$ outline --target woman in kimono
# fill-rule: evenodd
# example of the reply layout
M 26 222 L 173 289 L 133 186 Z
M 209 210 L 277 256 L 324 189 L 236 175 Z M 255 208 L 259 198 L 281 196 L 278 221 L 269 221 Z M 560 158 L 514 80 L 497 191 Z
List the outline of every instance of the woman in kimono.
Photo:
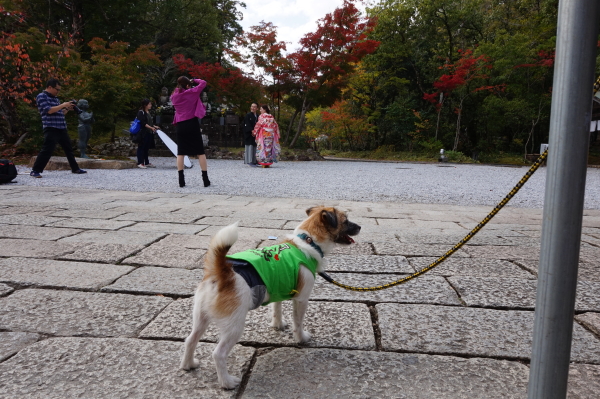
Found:
M 260 111 L 261 115 L 258 118 L 252 134 L 255 136 L 257 145 L 256 154 L 257 163 L 264 168 L 270 167 L 275 162 L 277 162 L 277 158 L 280 152 L 279 137 L 280 139 L 279 129 L 278 125 L 270 112 L 268 105 L 262 105 Z

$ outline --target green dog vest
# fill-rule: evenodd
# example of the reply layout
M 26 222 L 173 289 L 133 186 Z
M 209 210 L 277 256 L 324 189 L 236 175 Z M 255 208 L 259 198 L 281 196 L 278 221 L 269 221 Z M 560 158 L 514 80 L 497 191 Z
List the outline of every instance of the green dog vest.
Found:
M 300 265 L 306 266 L 312 273 L 314 278 L 318 265 L 318 261 L 312 258 L 307 257 L 299 248 L 285 243 L 258 249 L 252 249 L 226 256 L 227 258 L 243 260 L 248 262 L 253 266 L 264 282 L 269 294 L 269 302 L 263 303 L 262 306 L 272 302 L 278 302 L 290 299 L 297 293 L 296 289 L 298 276 Z

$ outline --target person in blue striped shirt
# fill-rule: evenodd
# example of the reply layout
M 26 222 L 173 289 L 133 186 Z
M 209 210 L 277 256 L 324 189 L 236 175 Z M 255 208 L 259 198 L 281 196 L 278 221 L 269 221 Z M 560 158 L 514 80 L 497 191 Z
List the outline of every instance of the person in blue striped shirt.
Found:
M 60 103 L 57 96 L 61 88 L 60 82 L 56 79 L 52 78 L 47 82 L 45 90 L 36 97 L 36 103 L 42 118 L 44 141 L 40 152 L 29 175 L 36 178 L 42 178 L 41 174 L 46 166 L 52 155 L 57 143 L 60 144 L 64 151 L 73 174 L 83 174 L 88 173 L 84 170 L 80 169 L 75 159 L 72 148 L 70 139 L 67 132 L 67 126 L 65 116 L 69 111 L 74 109 L 74 104 L 71 102 Z

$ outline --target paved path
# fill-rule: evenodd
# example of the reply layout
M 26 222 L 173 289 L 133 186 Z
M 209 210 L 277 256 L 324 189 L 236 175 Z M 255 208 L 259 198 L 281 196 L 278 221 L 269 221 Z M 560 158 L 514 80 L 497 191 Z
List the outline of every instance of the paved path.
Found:
M 152 193 L 8 185 L 0 186 L 0 398 L 239 398 L 525 398 L 530 355 L 541 222 L 540 209 L 506 208 L 472 242 L 437 269 L 404 285 L 371 294 L 344 291 L 318 279 L 307 314 L 307 328 L 314 339 L 306 346 L 294 345 L 290 329 L 281 332 L 268 328 L 266 308 L 251 312 L 243 337 L 231 355 L 230 372 L 243 378 L 242 386 L 229 392 L 218 388 L 214 365 L 210 355 L 217 337 L 211 328 L 197 348 L 202 365 L 192 373 L 178 370 L 183 340 L 190 330 L 192 293 L 202 276 L 202 260 L 210 238 L 221 226 L 240 220 L 240 238 L 234 251 L 271 243 L 267 237 L 288 234 L 304 217 L 304 209 L 324 201 L 175 193 Z M 490 211 L 490 207 L 332 201 L 324 202 L 349 210 L 351 219 L 363 226 L 356 245 L 336 252 L 330 259 L 329 272 L 338 280 L 364 286 L 387 282 L 425 266 L 448 249 Z M 585 211 L 569 385 L 569 398 L 596 398 L 600 389 L 600 210 Z M 285 316 L 290 322 L 289 303 L 284 304 Z

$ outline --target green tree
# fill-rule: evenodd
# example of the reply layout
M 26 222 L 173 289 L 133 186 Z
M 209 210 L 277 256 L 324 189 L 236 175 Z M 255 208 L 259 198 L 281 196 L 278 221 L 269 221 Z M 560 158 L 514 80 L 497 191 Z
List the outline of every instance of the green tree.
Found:
M 117 121 L 119 117 L 127 114 L 134 104 L 139 104 L 146 92 L 143 82 L 144 71 L 149 67 L 159 65 L 160 61 L 148 46 L 141 46 L 132 53 L 127 53 L 128 43 L 124 42 L 118 42 L 108 43 L 102 39 L 97 38 L 88 43 L 92 53 L 91 60 L 82 62 L 81 71 L 75 80 L 74 78 L 64 94 L 77 98 L 86 98 L 94 112 L 96 122 L 99 128 L 112 133 L 111 138 L 114 142 Z

